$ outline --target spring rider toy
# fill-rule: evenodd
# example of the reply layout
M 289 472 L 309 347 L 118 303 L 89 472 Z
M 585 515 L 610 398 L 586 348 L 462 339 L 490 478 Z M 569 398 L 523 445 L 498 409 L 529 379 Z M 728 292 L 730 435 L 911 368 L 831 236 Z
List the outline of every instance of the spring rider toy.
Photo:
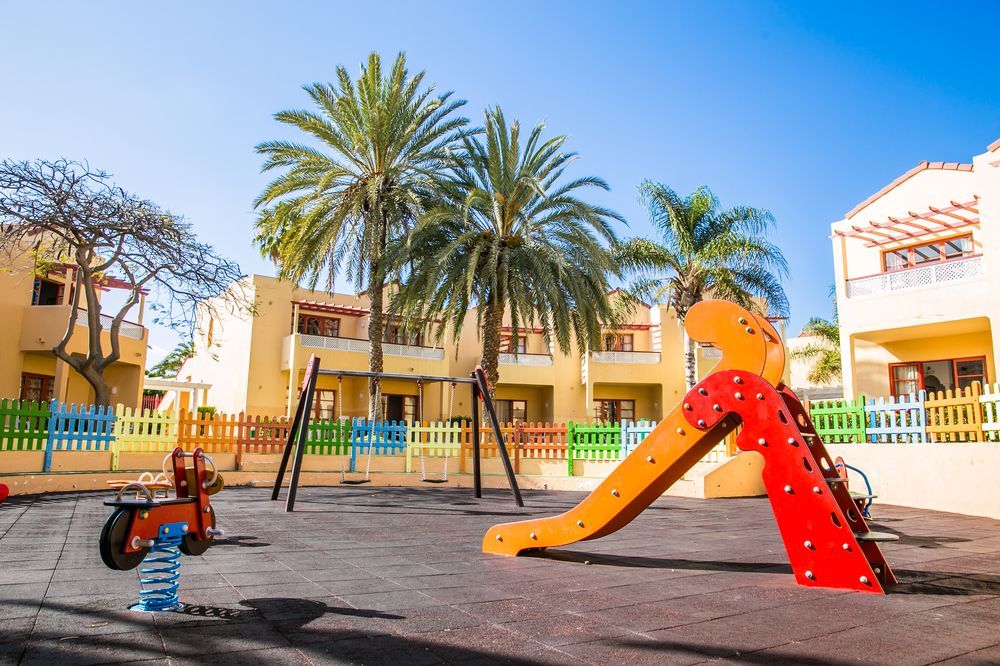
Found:
M 113 570 L 130 570 L 140 566 L 140 599 L 131 609 L 145 612 L 176 611 L 183 608 L 178 599 L 180 555 L 202 555 L 223 531 L 215 528 L 215 515 L 208 498 L 219 491 L 225 485 L 212 459 L 199 448 L 188 454 L 178 447 L 164 458 L 162 473 L 155 476 L 146 471 L 137 481 L 113 481 L 108 483 L 117 489 L 115 499 L 105 501 L 105 505 L 114 507 L 100 534 L 100 552 L 103 562 Z M 193 466 L 187 467 L 185 461 L 189 457 Z M 172 488 L 174 497 L 168 495 Z

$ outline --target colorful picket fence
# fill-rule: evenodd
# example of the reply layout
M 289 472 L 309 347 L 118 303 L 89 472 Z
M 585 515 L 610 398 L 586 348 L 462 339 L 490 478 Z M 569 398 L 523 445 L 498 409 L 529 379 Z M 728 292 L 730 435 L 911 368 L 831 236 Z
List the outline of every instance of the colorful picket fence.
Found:
M 66 404 L 53 402 L 49 409 L 48 428 L 43 467 L 43 471 L 51 470 L 53 451 L 109 451 L 114 438 L 113 434 L 115 418 L 114 412 L 110 407 L 104 406 Z
M 819 434 L 826 443 L 939 443 L 1000 442 L 1000 384 L 989 385 L 983 390 L 977 382 L 967 387 L 928 394 L 923 391 L 908 396 L 869 398 L 860 397 L 852 401 L 816 401 L 808 404 L 808 410 Z
M 568 441 L 567 460 L 568 476 L 574 476 L 574 460 L 617 460 L 621 458 L 622 449 L 621 440 L 621 425 L 617 423 L 600 423 L 578 424 L 571 421 L 568 425 Z
M 400 454 L 405 452 L 406 444 L 406 423 L 401 421 L 376 421 L 372 422 L 362 418 L 356 418 L 353 422 L 350 437 L 350 471 L 357 471 L 357 457 L 360 452 L 367 456 L 378 455 L 382 456 Z
M 817 432 L 825 443 L 840 443 L 864 441 L 866 434 L 866 424 L 864 407 L 866 403 L 864 396 L 858 396 L 854 401 L 834 400 L 813 401 L 809 403 L 809 413 Z
M 982 404 L 980 400 L 981 390 L 978 383 L 974 383 L 972 386 L 954 391 L 935 392 L 926 400 L 927 420 L 926 430 L 932 442 L 974 442 L 983 441 L 982 420 Z
M 24 451 L 45 450 L 48 433 L 49 403 L 43 403 L 1 399 L 0 404 L 0 451 Z
M 985 387 L 984 392 L 980 396 L 980 400 L 982 407 L 982 421 L 981 426 L 984 436 L 984 440 L 993 442 L 1000 441 L 1000 384 L 996 383 Z
M 405 471 L 409 473 L 412 469 L 412 459 L 414 455 L 420 459 L 421 471 L 422 476 L 426 476 L 427 469 L 425 463 L 425 458 L 430 457 L 450 459 L 459 457 L 462 453 L 462 427 L 459 423 L 449 422 L 416 422 L 408 425 L 405 431 L 406 442 L 405 453 Z
M 922 391 L 908 396 L 896 396 L 869 398 L 864 407 L 866 418 L 866 440 L 872 442 L 908 442 L 921 443 L 927 441 L 926 427 L 927 417 L 925 404 L 926 400 L 926 392 Z
M 43 451 L 43 471 L 51 471 L 54 453 L 69 451 L 111 452 L 111 470 L 123 470 L 123 454 L 167 454 L 177 446 L 189 451 L 199 447 L 210 454 L 234 454 L 238 469 L 247 455 L 281 454 L 289 437 L 290 425 L 288 418 L 240 414 L 182 412 L 178 414 L 123 407 L 110 408 L 58 403 L 32 403 L 0 399 L 0 451 Z M 310 420 L 306 438 L 306 454 L 350 456 L 350 470 L 357 470 L 359 455 L 406 455 L 406 470 L 414 470 L 414 457 L 458 457 L 458 471 L 464 471 L 472 454 L 472 429 L 468 421 L 414 423 L 356 420 Z M 565 460 L 569 474 L 580 460 L 617 461 L 630 453 L 656 426 L 655 421 L 613 423 L 505 423 L 500 428 L 516 473 L 520 471 L 522 460 Z M 495 458 L 499 453 L 492 428 L 480 428 L 480 453 L 485 458 Z M 131 456 L 126 466 L 149 466 L 148 460 Z
M 635 449 L 652 431 L 657 425 L 657 421 L 641 421 L 639 422 L 623 422 L 621 427 L 622 431 L 621 440 L 623 457 L 630 455 Z

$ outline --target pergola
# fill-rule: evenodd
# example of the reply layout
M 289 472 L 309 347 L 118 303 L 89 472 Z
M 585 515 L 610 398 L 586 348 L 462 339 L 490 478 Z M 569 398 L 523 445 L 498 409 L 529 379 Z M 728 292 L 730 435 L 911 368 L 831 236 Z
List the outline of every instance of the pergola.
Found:
M 156 390 L 173 393 L 174 397 L 174 410 L 179 409 L 181 394 L 188 393 L 191 397 L 189 404 L 189 410 L 195 413 L 202 402 L 207 402 L 207 392 L 213 384 L 198 382 L 177 380 L 177 379 L 145 377 L 143 384 L 144 390 Z
M 884 220 L 873 220 L 861 225 L 851 225 L 851 230 L 838 230 L 834 232 L 835 237 L 850 238 L 857 238 L 865 241 L 866 247 L 880 247 L 897 243 L 912 239 L 935 235 L 980 225 L 978 198 L 966 202 L 949 201 L 949 205 L 940 207 L 928 206 L 928 210 L 923 212 L 909 211 L 905 217 L 890 216 Z

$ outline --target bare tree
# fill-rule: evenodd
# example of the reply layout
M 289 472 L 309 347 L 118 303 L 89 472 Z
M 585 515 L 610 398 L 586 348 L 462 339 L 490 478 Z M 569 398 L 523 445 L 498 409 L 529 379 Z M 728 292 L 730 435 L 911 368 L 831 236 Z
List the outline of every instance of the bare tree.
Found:
M 0 249 L 14 265 L 35 247 L 43 260 L 67 265 L 74 274 L 67 328 L 52 353 L 82 375 L 93 388 L 97 404 L 110 405 L 111 392 L 103 372 L 120 358 L 120 330 L 126 315 L 147 292 L 158 323 L 191 331 L 195 323 L 196 303 L 212 309 L 227 307 L 233 311 L 250 306 L 239 281 L 244 277 L 237 264 L 219 256 L 211 246 L 198 241 L 190 223 L 149 201 L 136 196 L 115 185 L 107 173 L 92 169 L 86 164 L 64 160 L 23 162 L 6 160 L 0 163 Z M 97 292 L 114 274 L 128 291 L 124 304 L 102 322 L 102 306 Z M 81 311 L 87 322 L 88 351 L 84 358 L 68 353 L 67 345 L 75 334 Z M 101 331 L 107 331 L 109 349 L 103 349 Z

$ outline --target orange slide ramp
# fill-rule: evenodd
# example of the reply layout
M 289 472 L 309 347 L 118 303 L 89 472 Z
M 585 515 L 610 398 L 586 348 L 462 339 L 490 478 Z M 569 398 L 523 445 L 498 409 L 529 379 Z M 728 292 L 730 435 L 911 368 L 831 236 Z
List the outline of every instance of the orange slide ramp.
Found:
M 586 498 L 574 508 L 558 516 L 496 525 L 487 532 L 483 541 L 483 552 L 514 556 L 526 550 L 553 547 L 606 536 L 628 524 L 739 425 L 739 418 L 724 418 L 709 430 L 700 430 L 687 423 L 682 405 L 677 405 L 628 457 Z M 784 366 L 784 351 L 777 333 L 768 321 L 730 302 L 711 300 L 699 303 L 691 309 L 686 319 L 687 334 L 697 342 L 708 343 L 722 350 L 722 357 L 712 374 L 731 369 L 758 375 L 774 386 L 779 385 Z

